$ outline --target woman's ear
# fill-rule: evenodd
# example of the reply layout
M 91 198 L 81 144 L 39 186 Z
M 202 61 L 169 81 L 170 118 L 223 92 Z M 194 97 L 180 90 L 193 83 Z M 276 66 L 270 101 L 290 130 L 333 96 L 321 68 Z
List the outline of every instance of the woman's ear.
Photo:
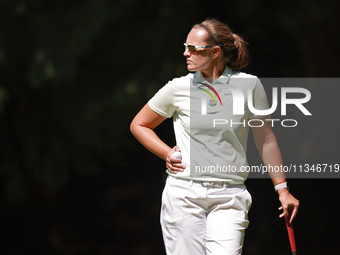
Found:
M 214 58 L 218 58 L 222 53 L 223 55 L 222 50 L 220 47 L 214 47 L 212 50 L 213 56 Z

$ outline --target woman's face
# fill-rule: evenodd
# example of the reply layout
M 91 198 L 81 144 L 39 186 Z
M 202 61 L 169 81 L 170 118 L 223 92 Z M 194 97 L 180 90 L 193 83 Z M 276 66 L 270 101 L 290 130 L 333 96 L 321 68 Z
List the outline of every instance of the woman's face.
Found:
M 214 48 L 208 48 L 204 49 L 200 49 L 197 51 L 192 52 L 187 49 L 185 51 L 183 55 L 186 57 L 187 69 L 190 71 L 199 71 L 203 72 L 207 71 L 212 68 L 213 64 L 213 58 L 212 49 Z M 205 30 L 197 28 L 193 28 L 189 33 L 187 37 L 186 44 L 187 45 L 201 46 L 208 45 L 208 44 L 205 39 L 209 36 L 208 34 Z

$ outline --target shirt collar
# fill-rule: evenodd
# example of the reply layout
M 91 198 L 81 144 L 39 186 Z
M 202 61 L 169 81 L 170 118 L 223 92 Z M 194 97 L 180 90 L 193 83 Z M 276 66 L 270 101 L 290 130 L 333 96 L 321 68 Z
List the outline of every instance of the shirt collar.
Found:
M 221 76 L 217 79 L 212 82 L 213 85 L 222 84 L 228 84 L 231 77 L 233 73 L 232 69 L 231 69 L 227 66 L 226 66 Z M 200 71 L 197 71 L 194 75 L 195 80 L 198 82 L 206 82 L 208 83 Z

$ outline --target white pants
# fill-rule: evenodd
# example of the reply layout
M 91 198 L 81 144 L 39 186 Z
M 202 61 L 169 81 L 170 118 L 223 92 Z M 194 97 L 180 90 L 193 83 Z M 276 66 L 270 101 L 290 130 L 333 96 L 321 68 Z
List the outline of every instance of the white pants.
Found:
M 246 185 L 211 187 L 205 187 L 201 183 L 182 180 L 169 176 L 166 183 L 162 196 L 161 221 L 164 242 L 167 255 L 240 255 L 242 252 L 244 233 L 248 225 L 248 211 L 251 205 L 251 197 L 245 186 Z

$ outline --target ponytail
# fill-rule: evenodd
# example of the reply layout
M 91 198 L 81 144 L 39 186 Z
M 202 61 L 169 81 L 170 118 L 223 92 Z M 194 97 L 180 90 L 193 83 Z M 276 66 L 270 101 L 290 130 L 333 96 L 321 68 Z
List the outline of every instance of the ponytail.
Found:
M 232 35 L 234 39 L 234 48 L 233 53 L 232 53 L 230 58 L 226 57 L 229 61 L 230 62 L 226 64 L 232 69 L 235 70 L 239 70 L 244 68 L 249 64 L 250 56 L 249 58 L 249 53 L 247 47 L 248 43 L 240 36 L 237 34 L 233 33 Z

